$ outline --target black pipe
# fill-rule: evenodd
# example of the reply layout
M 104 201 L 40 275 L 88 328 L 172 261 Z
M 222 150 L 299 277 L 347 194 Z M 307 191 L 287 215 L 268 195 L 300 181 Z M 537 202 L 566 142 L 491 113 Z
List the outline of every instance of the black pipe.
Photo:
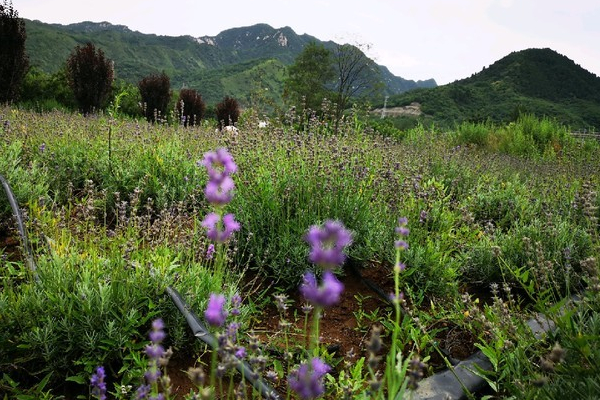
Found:
M 212 351 L 217 351 L 218 347 L 218 341 L 208 330 L 198 317 L 190 308 L 188 304 L 183 299 L 176 289 L 169 286 L 166 289 L 172 300 L 182 314 L 186 319 L 194 335 L 212 348 Z M 249 365 L 240 359 L 235 368 L 241 373 L 244 378 L 250 382 L 255 389 L 259 391 L 264 398 L 268 399 L 279 400 L 280 398 L 277 392 L 266 383 L 259 378 L 254 378 L 255 374 Z
M 10 204 L 12 211 L 17 223 L 18 232 L 21 239 L 21 242 L 26 255 L 27 261 L 29 268 L 34 275 L 36 281 L 39 279 L 36 272 L 36 265 L 34 261 L 33 253 L 29 245 L 20 208 L 12 190 L 9 184 L 2 174 L 0 174 L 0 182 L 1 182 Z

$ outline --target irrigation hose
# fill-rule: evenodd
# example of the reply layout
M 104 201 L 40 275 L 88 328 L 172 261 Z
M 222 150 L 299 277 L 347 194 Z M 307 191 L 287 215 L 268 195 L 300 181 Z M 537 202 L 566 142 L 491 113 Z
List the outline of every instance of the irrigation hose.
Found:
M 208 330 L 198 317 L 190 308 L 188 304 L 183 299 L 176 289 L 169 286 L 165 289 L 181 313 L 186 319 L 194 335 L 212 348 L 212 351 L 217 351 L 218 347 L 218 341 Z M 240 360 L 235 367 L 247 381 L 248 380 L 256 390 L 258 390 L 265 399 L 280 400 L 280 395 L 266 383 L 259 378 L 255 378 L 256 374 L 245 361 Z
M 8 182 L 1 173 L 0 175 L 0 182 L 1 182 L 5 193 L 9 201 L 12 211 L 17 223 L 18 232 L 26 255 L 28 266 L 37 281 L 39 280 L 36 270 L 36 265 L 34 259 L 33 253 L 29 244 L 23 220 L 22 214 L 14 194 Z

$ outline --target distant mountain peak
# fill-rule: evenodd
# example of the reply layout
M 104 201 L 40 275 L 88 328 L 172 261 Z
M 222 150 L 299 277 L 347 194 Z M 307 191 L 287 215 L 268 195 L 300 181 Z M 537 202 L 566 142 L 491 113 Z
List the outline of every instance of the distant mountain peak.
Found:
M 246 46 L 254 47 L 257 45 L 264 45 L 265 42 L 272 41 L 281 47 L 287 47 L 289 42 L 288 35 L 284 32 L 287 31 L 296 34 L 288 27 L 276 29 L 266 24 L 257 24 L 252 26 L 229 29 L 220 33 L 216 36 L 202 36 L 194 39 L 200 44 L 207 44 L 213 46 L 232 46 L 237 49 L 241 49 Z
M 70 24 L 65 26 L 67 29 L 75 32 L 88 33 L 92 33 L 102 31 L 110 31 L 132 32 L 127 26 L 123 25 L 116 25 L 106 21 L 98 22 L 86 21 Z M 64 26 L 59 24 L 52 24 L 55 26 Z

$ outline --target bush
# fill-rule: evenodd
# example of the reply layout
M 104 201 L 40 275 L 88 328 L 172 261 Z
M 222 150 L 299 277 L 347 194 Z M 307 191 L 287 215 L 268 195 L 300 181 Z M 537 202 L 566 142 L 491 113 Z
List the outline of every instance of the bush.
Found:
M 490 124 L 484 123 L 468 122 L 464 122 L 456 127 L 454 135 L 456 143 L 454 144 L 460 145 L 473 144 L 479 146 L 484 147 L 488 144 L 490 133 L 494 128 Z
M 77 46 L 67 61 L 67 75 L 69 84 L 72 90 L 81 112 L 88 114 L 103 107 L 110 93 L 114 77 L 114 73 L 113 64 L 111 60 L 105 57 L 104 52 L 100 49 L 96 49 L 92 43 L 88 43 L 83 47 Z
M 147 76 L 140 80 L 138 84 L 143 106 L 143 113 L 148 122 L 156 122 L 165 117 L 172 93 L 170 86 L 170 79 L 163 71 L 160 75 L 156 74 Z
M 206 107 L 201 95 L 195 90 L 191 89 L 182 89 L 180 92 L 177 104 L 177 112 L 181 122 L 185 126 L 191 126 L 198 125 L 203 118 L 205 113 Z
M 25 51 L 26 32 L 24 21 L 18 17 L 17 11 L 13 8 L 12 3 L 5 0 L 0 5 L 0 35 L 1 39 L 0 44 L 0 84 L 0 103 L 11 101 L 16 99 L 22 81 L 28 69 L 29 61 Z
M 223 101 L 217 104 L 216 109 L 216 115 L 219 125 L 219 129 L 221 129 L 225 126 L 235 125 L 239 118 L 240 114 L 239 103 L 233 97 L 226 96 Z
M 20 98 L 20 105 L 26 108 L 33 109 L 39 112 L 48 111 L 55 109 L 61 110 L 65 109 L 72 110 L 77 107 L 73 93 L 69 86 L 66 69 L 62 69 L 53 74 L 48 74 L 36 68 L 31 68 L 24 78 Z

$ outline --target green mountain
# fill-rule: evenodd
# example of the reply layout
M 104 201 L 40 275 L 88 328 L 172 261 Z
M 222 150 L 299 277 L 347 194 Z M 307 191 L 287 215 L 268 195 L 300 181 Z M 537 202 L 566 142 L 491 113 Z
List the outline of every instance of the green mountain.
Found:
M 90 42 L 102 49 L 108 57 L 114 61 L 117 78 L 136 84 L 145 75 L 164 71 L 170 76 L 173 89 L 185 86 L 197 89 L 209 103 L 218 101 L 225 95 L 231 95 L 244 102 L 250 102 L 254 98 L 261 97 L 268 101 L 280 103 L 285 67 L 293 62 L 305 45 L 312 41 L 331 47 L 336 44 L 332 42 L 323 42 L 309 35 L 298 35 L 289 27 L 276 29 L 264 24 L 226 30 L 213 37 L 209 36 L 198 37 L 186 36 L 171 37 L 140 33 L 121 25 L 113 25 L 107 22 L 84 22 L 68 25 L 50 24 L 25 19 L 28 36 L 26 46 L 31 65 L 47 73 L 54 73 L 63 67 L 67 58 L 75 47 Z M 384 66 L 380 66 L 381 74 L 388 94 L 396 94 L 420 87 L 436 87 L 435 80 L 414 81 L 395 76 Z
M 532 113 L 539 116 L 548 116 L 575 129 L 593 127 L 600 128 L 600 77 L 587 71 L 565 56 L 547 48 L 545 49 L 528 49 L 512 53 L 472 76 L 449 84 L 426 90 L 417 90 L 391 97 L 388 101 L 388 106 L 406 106 L 417 102 L 423 115 L 447 126 L 464 121 L 483 121 L 504 122 L 513 121 L 520 112 Z

